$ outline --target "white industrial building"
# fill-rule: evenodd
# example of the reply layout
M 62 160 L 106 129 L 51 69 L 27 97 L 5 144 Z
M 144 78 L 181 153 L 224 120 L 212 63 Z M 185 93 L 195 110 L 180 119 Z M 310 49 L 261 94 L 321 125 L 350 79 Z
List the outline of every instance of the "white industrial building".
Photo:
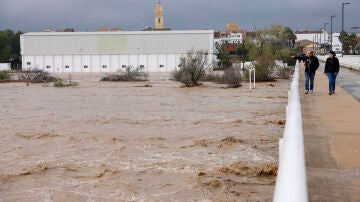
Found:
M 321 29 L 320 31 L 313 31 L 307 30 L 297 31 L 293 33 L 296 35 L 296 41 L 306 40 L 313 41 L 317 43 L 323 44 L 325 43 L 329 43 L 329 35 L 325 29 Z
M 147 71 L 151 72 L 162 71 L 172 71 L 178 67 L 180 57 L 185 55 L 190 50 L 200 50 L 207 54 L 209 65 L 213 60 L 214 38 L 214 30 L 197 30 L 195 31 L 147 31 L 113 32 L 38 32 L 28 33 L 21 35 L 21 52 L 23 69 L 39 69 L 51 72 L 114 72 L 127 66 L 143 67 Z

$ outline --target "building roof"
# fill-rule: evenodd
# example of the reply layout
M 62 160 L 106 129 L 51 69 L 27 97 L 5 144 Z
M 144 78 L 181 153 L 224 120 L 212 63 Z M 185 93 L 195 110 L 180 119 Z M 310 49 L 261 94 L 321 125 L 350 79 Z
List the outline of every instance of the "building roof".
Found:
M 121 28 L 114 28 L 106 27 L 102 27 L 97 30 L 98 31 L 102 32 L 109 31 L 121 31 Z
M 57 29 L 55 30 L 51 29 L 47 29 L 42 32 L 74 32 L 76 31 L 72 28 L 66 28 L 64 29 Z
M 53 36 L 78 35 L 143 35 L 170 34 L 214 34 L 214 30 L 176 30 L 172 31 L 168 31 L 154 32 L 134 31 L 130 31 L 112 32 L 29 32 L 21 35 L 24 36 Z
M 304 47 L 310 45 L 308 44 L 313 44 L 313 42 L 309 40 L 305 39 L 306 40 L 300 40 L 296 42 L 297 46 L 300 47 Z
M 172 29 L 170 28 L 157 28 L 147 27 L 142 30 L 143 31 L 169 31 Z
M 295 31 L 294 34 L 315 34 L 324 33 L 322 31 L 318 31 L 306 30 L 297 30 L 299 31 Z

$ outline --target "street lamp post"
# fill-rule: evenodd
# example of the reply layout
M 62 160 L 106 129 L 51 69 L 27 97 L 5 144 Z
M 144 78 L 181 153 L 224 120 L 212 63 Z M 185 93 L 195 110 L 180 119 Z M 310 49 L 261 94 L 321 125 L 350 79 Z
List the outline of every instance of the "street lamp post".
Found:
M 326 33 L 327 31 L 326 26 L 330 23 L 324 23 L 324 46 L 326 42 Z
M 344 6 L 349 4 L 351 3 L 343 2 L 342 3 L 342 23 L 341 25 L 342 27 L 341 31 L 343 34 L 344 30 Z M 341 47 L 342 49 L 342 53 L 343 51 L 343 43 Z
M 344 32 L 344 6 L 349 4 L 351 3 L 343 2 L 342 5 L 342 30 L 340 31 Z
M 331 27 L 330 30 L 331 28 L 330 32 L 331 36 L 330 35 L 331 39 L 330 37 L 331 47 L 331 51 L 332 49 L 332 44 L 333 40 L 332 37 L 333 39 L 332 33 L 333 35 L 332 28 L 332 23 L 333 25 L 332 21 L 333 23 L 333 18 L 337 16 L 335 15 L 331 15 L 331 24 L 330 22 Z
M 322 29 L 320 29 L 319 38 L 319 52 L 321 48 L 321 42 L 322 38 L 321 40 L 322 36 L 321 38 L 322 32 L 321 34 Z

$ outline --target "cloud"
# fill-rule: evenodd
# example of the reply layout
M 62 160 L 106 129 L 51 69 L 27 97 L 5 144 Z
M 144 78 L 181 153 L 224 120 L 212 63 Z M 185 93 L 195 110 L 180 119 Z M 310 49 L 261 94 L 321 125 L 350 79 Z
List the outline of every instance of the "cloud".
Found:
M 294 0 L 274 0 L 270 1 L 258 0 L 244 1 L 246 0 L 225 0 L 221 1 L 209 0 L 183 0 L 179 1 L 169 0 L 162 0 L 161 2 L 164 8 L 165 16 L 165 26 L 174 29 L 224 29 L 227 22 L 235 22 L 239 23 L 241 28 L 250 30 L 255 27 L 267 27 L 273 24 L 279 24 L 286 25 L 294 29 L 320 29 L 324 23 L 330 21 L 330 15 L 336 14 L 338 16 L 334 21 L 333 27 L 335 31 L 340 31 L 341 23 L 341 0 L 317 0 L 319 1 L 307 0 L 300 1 Z M 105 0 L 101 1 L 95 0 L 29 0 L 25 1 L 21 0 L 1 0 L 0 7 L 0 29 L 5 29 L 9 28 L 14 30 L 29 31 L 41 31 L 48 28 L 59 29 L 67 27 L 71 27 L 78 31 L 93 30 L 103 26 L 116 27 L 121 27 L 125 30 L 139 30 L 147 26 L 154 26 L 154 12 L 155 6 L 158 0 Z M 352 26 L 360 26 L 358 20 L 360 17 L 360 2 L 351 2 L 351 5 L 347 5 L 345 11 L 345 27 L 348 31 Z

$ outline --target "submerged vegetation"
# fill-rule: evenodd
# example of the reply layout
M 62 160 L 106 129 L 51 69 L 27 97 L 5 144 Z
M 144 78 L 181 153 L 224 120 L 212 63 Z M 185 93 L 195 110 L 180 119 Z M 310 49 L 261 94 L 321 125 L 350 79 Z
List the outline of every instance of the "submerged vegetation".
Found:
M 143 67 L 138 67 L 129 66 L 125 67 L 125 70 L 119 70 L 115 73 L 110 74 L 106 74 L 103 78 L 100 79 L 100 81 L 117 81 L 115 82 L 122 81 L 147 81 L 148 75 L 145 71 Z

